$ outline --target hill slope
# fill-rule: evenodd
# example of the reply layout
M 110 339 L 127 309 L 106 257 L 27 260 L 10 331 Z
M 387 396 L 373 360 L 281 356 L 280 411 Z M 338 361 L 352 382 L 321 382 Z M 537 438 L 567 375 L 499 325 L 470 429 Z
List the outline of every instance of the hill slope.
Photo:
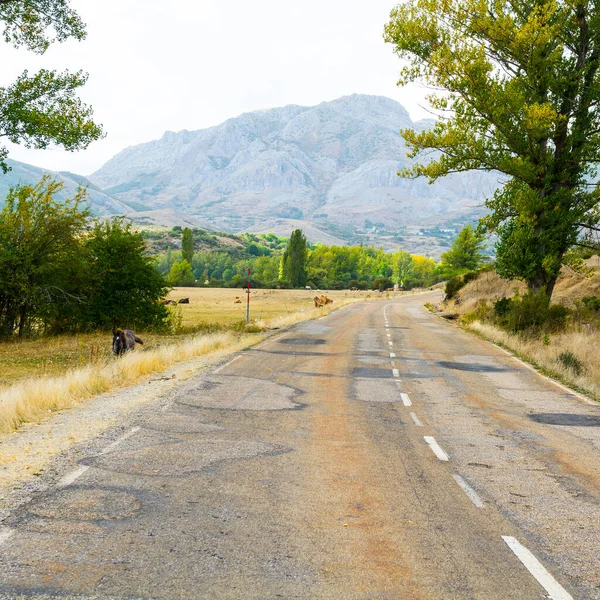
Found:
M 85 177 L 67 172 L 56 172 L 12 160 L 7 160 L 11 170 L 5 175 L 0 172 L 0 207 L 2 206 L 10 188 L 20 184 L 35 185 L 44 174 L 50 174 L 54 179 L 64 182 L 64 189 L 56 197 L 60 200 L 72 197 L 76 194 L 79 186 L 88 188 L 88 203 L 94 216 L 108 216 L 130 212 L 133 209 L 123 202 L 106 193 Z

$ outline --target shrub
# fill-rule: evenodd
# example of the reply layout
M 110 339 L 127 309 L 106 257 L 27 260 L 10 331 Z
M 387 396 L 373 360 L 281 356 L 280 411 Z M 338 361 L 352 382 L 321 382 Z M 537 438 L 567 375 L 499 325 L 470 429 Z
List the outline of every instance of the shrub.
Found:
M 512 300 L 507 297 L 503 297 L 494 302 L 493 307 L 494 305 L 494 312 L 496 316 L 501 317 L 505 317 L 511 309 L 512 305 Z
M 550 332 L 564 330 L 569 310 L 561 305 L 551 305 L 548 297 L 542 292 L 536 294 L 528 292 L 521 297 L 517 292 L 513 298 L 502 298 L 494 303 L 494 312 L 496 316 L 496 323 L 502 328 L 513 333 L 536 333 L 540 331 Z
M 582 301 L 586 309 L 595 312 L 600 312 L 600 297 L 594 296 L 587 296 L 582 298 Z
M 477 321 L 481 322 L 490 321 L 493 315 L 492 307 L 484 300 L 479 300 L 476 306 L 474 311 L 467 313 L 461 318 L 461 322 L 465 324 L 469 324 Z
M 446 300 L 450 300 L 455 296 L 458 291 L 464 287 L 463 279 L 459 276 L 453 278 L 446 282 L 445 289 Z
M 558 362 L 564 367 L 572 372 L 577 375 L 581 375 L 585 371 L 585 367 L 582 361 L 575 356 L 572 352 L 568 351 L 559 354 L 557 358 Z

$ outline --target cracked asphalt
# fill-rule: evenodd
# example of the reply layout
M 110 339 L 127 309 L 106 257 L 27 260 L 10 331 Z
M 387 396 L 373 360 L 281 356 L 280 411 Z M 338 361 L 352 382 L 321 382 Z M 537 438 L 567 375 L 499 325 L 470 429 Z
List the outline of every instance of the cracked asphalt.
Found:
M 208 373 L 204 372 L 176 386 L 168 398 L 157 399 L 131 415 L 104 447 L 98 440 L 78 447 L 78 460 L 55 475 L 54 480 L 0 522 L 0 598 L 157 599 L 440 599 L 600 599 L 600 406 L 589 404 L 542 378 L 499 349 L 428 313 L 421 305 L 432 296 L 416 296 L 388 302 L 355 304 L 270 338 Z

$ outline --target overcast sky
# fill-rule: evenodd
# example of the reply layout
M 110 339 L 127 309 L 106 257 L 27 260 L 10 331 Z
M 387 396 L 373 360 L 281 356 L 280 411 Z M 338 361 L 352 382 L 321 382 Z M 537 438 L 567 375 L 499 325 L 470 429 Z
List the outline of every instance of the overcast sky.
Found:
M 73 4 L 87 24 L 87 40 L 55 45 L 42 57 L 0 43 L 0 86 L 8 84 L 26 68 L 33 72 L 41 67 L 88 71 L 90 79 L 80 96 L 94 107 L 95 119 L 104 125 L 107 137 L 81 152 L 69 153 L 58 149 L 33 151 L 11 146 L 11 158 L 51 169 L 90 174 L 125 147 L 158 138 L 166 131 L 195 130 L 218 124 L 247 111 L 290 104 L 311 105 L 353 93 L 385 95 L 401 102 L 415 119 L 429 115 L 421 108 L 426 91 L 419 88 L 396 88 L 400 62 L 382 38 L 383 27 L 396 0 L 252 0 L 179 0 L 170 3 L 163 0 L 73 0 Z

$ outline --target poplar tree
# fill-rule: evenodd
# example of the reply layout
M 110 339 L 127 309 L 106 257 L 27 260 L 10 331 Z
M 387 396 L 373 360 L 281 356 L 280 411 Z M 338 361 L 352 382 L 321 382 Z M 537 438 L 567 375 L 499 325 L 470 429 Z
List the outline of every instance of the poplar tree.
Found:
M 288 283 L 293 287 L 302 287 L 306 285 L 307 279 L 307 262 L 308 256 L 307 241 L 301 230 L 297 229 L 292 232 L 286 249 L 282 258 L 282 267 L 281 271 L 282 279 Z
M 182 258 L 186 261 L 191 265 L 193 261 L 194 249 L 194 238 L 192 232 L 190 228 L 187 227 L 183 229 L 182 238 Z
M 482 230 L 499 234 L 497 270 L 501 276 L 524 279 L 532 291 L 551 295 L 562 264 L 572 247 L 578 245 L 598 249 L 597 235 L 600 219 L 596 167 L 600 158 L 600 5 L 586 0 L 408 0 L 393 10 L 384 37 L 407 64 L 401 70 L 399 85 L 421 82 L 435 88 L 428 101 L 440 118 L 430 130 L 402 130 L 411 157 L 426 154 L 428 159 L 402 172 L 406 176 L 425 176 L 432 182 L 450 173 L 476 170 L 495 171 L 504 175 L 504 182 L 495 195 L 486 202 L 490 214 L 481 221 Z

